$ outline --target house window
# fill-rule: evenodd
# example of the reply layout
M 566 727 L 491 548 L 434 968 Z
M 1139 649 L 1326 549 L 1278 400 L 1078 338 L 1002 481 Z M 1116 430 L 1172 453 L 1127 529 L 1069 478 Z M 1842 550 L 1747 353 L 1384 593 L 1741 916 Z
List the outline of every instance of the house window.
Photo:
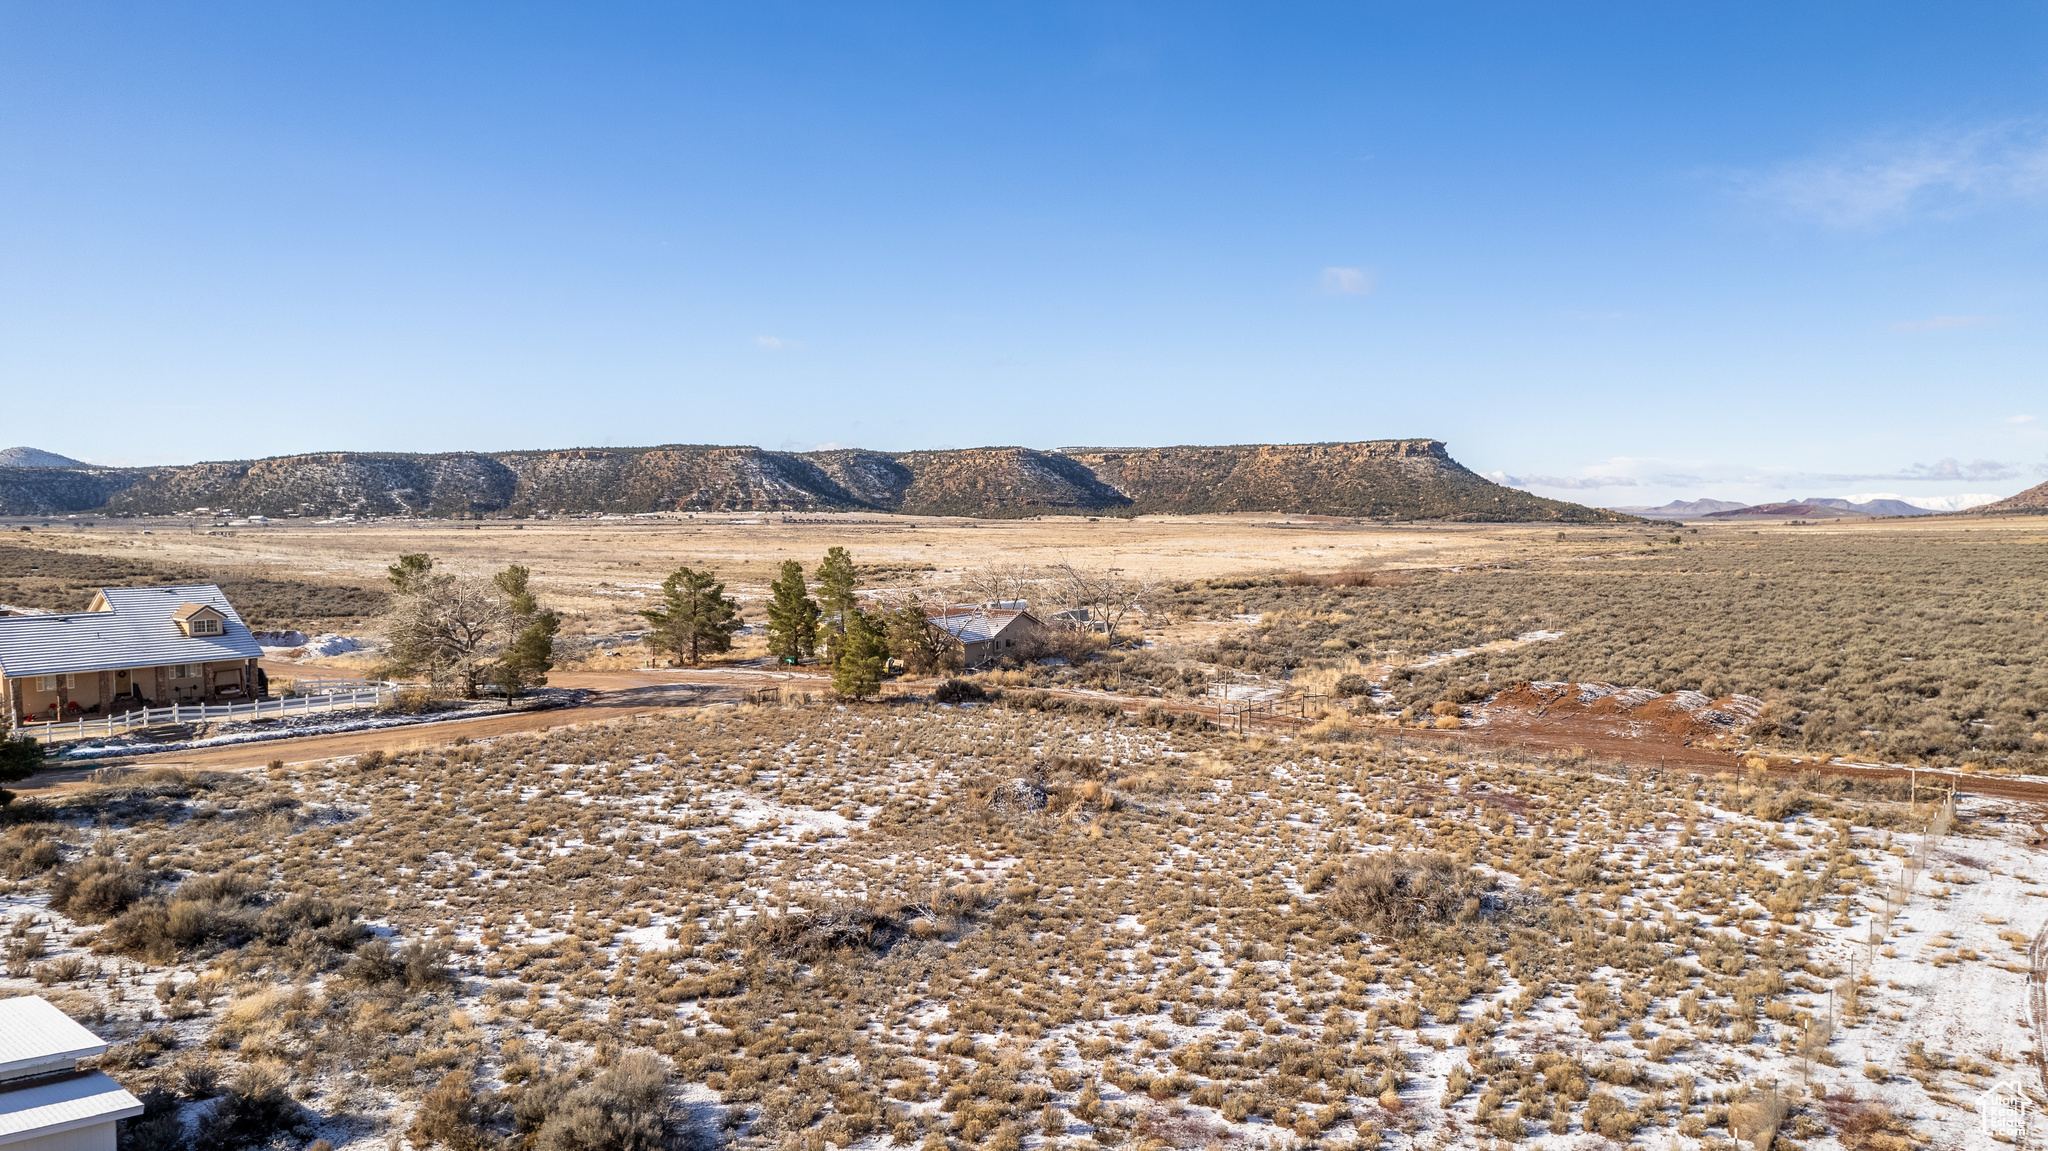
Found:
M 197 678 L 199 674 L 199 665 L 179 664 L 171 667 L 171 678 L 180 679 Z
M 221 634 L 221 621 L 208 618 L 198 618 L 191 621 L 191 634 L 195 636 L 216 635 Z
M 38 690 L 46 692 L 75 688 L 76 684 L 76 676 L 71 673 L 61 675 L 47 675 L 38 677 Z

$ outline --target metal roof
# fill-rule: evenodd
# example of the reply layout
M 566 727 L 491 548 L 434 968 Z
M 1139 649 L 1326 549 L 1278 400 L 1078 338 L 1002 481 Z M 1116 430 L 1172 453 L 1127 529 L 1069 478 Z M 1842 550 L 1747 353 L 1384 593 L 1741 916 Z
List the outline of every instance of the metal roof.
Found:
M 92 1070 L 34 1083 L 11 1090 L 0 1084 L 0 1147 L 140 1115 L 144 1105 L 105 1073 Z
M 1029 613 L 1018 611 L 990 610 L 965 611 L 930 617 L 929 622 L 950 634 L 964 644 L 984 642 L 998 636 L 1020 617 Z
M 58 674 L 260 658 L 263 652 L 218 586 L 200 584 L 159 587 L 102 589 L 95 601 L 104 598 L 108 611 L 0 617 L 0 673 L 9 677 Z M 173 614 L 188 602 L 215 607 L 227 619 L 220 636 L 192 637 L 182 633 Z
M 0 1078 L 12 1077 L 43 1067 L 67 1070 L 77 1059 L 96 1056 L 105 1052 L 109 1045 L 45 1000 L 34 995 L 0 1000 Z

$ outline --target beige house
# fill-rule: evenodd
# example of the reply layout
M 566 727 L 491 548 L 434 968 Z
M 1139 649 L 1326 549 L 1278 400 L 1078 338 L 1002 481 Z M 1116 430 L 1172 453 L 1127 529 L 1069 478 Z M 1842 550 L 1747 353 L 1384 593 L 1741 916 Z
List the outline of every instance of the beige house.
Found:
M 984 607 L 946 607 L 927 612 L 930 623 L 951 637 L 960 646 L 963 667 L 972 669 L 998 660 L 1022 646 L 1029 650 L 1032 642 L 1045 634 L 1046 625 L 1028 610 Z
M 116 713 L 137 707 L 244 700 L 264 695 L 266 684 L 257 664 L 262 651 L 218 586 L 203 584 L 161 587 L 101 589 L 84 612 L 0 617 L 0 700 L 17 720 L 46 721 Z

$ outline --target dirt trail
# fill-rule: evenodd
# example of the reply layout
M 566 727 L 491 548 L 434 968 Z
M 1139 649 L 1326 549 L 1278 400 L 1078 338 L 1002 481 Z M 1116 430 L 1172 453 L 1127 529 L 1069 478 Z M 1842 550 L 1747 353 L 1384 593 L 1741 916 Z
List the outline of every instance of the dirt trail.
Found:
M 551 675 L 551 685 L 591 690 L 592 696 L 581 706 L 543 711 L 519 711 L 378 730 L 278 740 L 136 757 L 121 766 L 176 766 L 229 770 L 259 767 L 279 759 L 291 764 L 381 750 L 396 752 L 444 745 L 458 737 L 483 738 L 634 717 L 670 708 L 740 700 L 748 690 L 772 685 L 827 693 L 830 679 L 820 673 L 765 665 L 691 670 L 568 672 Z M 1364 728 L 1362 735 L 1378 740 L 1430 744 L 1457 744 L 1538 754 L 1583 751 L 1599 758 L 1703 774 L 1732 774 L 1741 770 L 1740 759 L 1730 751 L 1656 739 L 1603 736 L 1567 726 L 1497 724 L 1448 730 L 1425 728 Z M 2048 781 L 1944 773 L 1920 768 L 1921 782 L 1952 783 L 1959 792 L 2016 800 L 2048 801 Z M 1220 719 L 1217 707 L 1107 692 L 1048 692 L 1063 699 L 1114 703 L 1129 712 L 1160 705 L 1170 712 Z M 1891 781 L 1908 779 L 1908 770 L 1817 763 L 1769 769 L 1769 774 L 1790 778 L 1814 771 L 1830 777 Z M 38 774 L 32 786 L 13 789 L 25 796 L 90 787 L 95 765 Z M 1314 723 L 1294 716 L 1259 716 L 1256 726 L 1271 731 L 1298 731 Z
M 2033 1056 L 2044 1091 L 2048 1091 L 2048 1041 L 2043 1038 L 2048 1035 L 2048 923 L 2034 938 L 2029 948 L 2030 972 L 2028 988 L 2028 1013 L 2034 1037 Z
M 347 756 L 373 750 L 398 752 L 445 745 L 459 737 L 476 739 L 634 717 L 671 708 L 737 700 L 746 681 L 733 679 L 726 683 L 682 683 L 594 673 L 577 673 L 554 678 L 557 686 L 590 688 L 593 681 L 608 681 L 611 689 L 595 691 L 583 705 L 545 710 L 520 710 L 388 728 L 266 741 L 138 756 L 118 761 L 123 768 L 171 766 L 214 769 L 245 769 L 263 766 L 275 760 L 296 763 Z M 48 794 L 90 786 L 96 772 L 108 764 L 92 764 L 37 774 L 32 786 L 13 789 L 24 795 Z

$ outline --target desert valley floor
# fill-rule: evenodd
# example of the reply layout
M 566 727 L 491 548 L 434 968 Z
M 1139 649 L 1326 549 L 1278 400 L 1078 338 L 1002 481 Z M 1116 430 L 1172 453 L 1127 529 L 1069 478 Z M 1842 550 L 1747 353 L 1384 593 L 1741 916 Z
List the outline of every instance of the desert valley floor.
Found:
M 129 1145 L 399 1147 L 1091 1148 L 1770 1146 L 1889 1151 L 2039 1139 L 2048 984 L 2048 743 L 2042 522 L 1980 519 L 1803 526 L 1404 527 L 1302 519 L 726 522 L 689 521 L 308 525 L 210 535 L 167 521 L 32 531 L 4 545 L 0 603 L 47 611 L 91 585 L 199 571 L 246 590 L 244 613 L 279 635 L 273 674 L 360 674 L 374 665 L 382 569 L 407 551 L 475 572 L 521 562 L 568 619 L 556 681 L 571 707 L 252 743 L 185 741 L 57 764 L 0 815 L 1 994 L 39 993 L 117 1044 L 101 1065 L 147 1100 Z M 634 615 L 678 562 L 717 568 L 754 618 L 773 565 L 850 548 L 872 593 L 966 594 L 994 569 L 1041 599 L 1059 562 L 1129 572 L 1142 589 L 1125 648 L 986 672 L 942 704 L 933 678 L 893 680 L 877 701 L 841 701 L 808 669 L 776 669 L 751 635 L 707 669 L 646 669 Z

